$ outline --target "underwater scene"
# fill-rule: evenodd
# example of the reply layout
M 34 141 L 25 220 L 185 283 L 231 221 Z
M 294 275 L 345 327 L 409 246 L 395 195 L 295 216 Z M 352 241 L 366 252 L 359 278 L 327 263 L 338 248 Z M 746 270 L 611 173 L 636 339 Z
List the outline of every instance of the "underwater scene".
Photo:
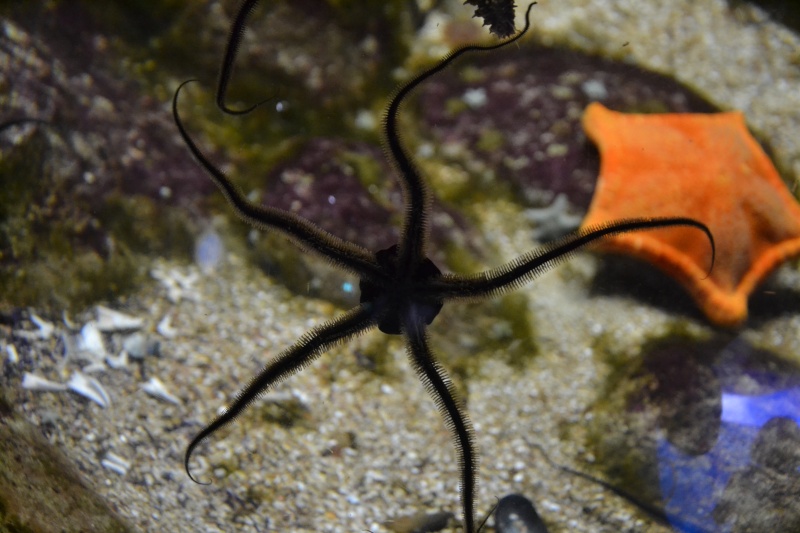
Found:
M 542 0 L 530 3 L 505 0 L 107 0 L 4 1 L 0 7 L 0 533 L 7 532 L 682 532 L 800 532 L 800 4 L 793 0 Z

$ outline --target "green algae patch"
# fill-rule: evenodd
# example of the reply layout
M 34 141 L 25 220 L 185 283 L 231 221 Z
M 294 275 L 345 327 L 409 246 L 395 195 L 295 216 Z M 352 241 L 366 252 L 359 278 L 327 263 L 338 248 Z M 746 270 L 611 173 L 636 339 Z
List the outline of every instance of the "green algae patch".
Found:
M 302 427 L 310 430 L 316 427 L 309 407 L 298 398 L 293 396 L 288 396 L 284 398 L 267 397 L 258 406 L 257 415 L 260 420 L 266 423 L 279 425 L 285 429 L 289 429 L 297 427 Z
M 113 298 L 134 288 L 142 279 L 146 256 L 156 254 L 169 257 L 187 258 L 191 256 L 193 238 L 189 216 L 185 211 L 140 194 L 124 194 L 120 183 L 110 186 L 88 171 L 81 176 L 74 170 L 83 162 L 68 145 L 69 138 L 56 127 L 37 125 L 37 129 L 21 136 L 15 144 L 4 149 L 0 158 L 0 179 L 4 185 L 0 193 L 0 306 L 32 306 L 60 311 L 64 309 L 74 310 L 103 299 Z
M 493 152 L 504 149 L 506 141 L 506 134 L 505 134 L 499 130 L 489 128 L 482 131 L 478 140 L 476 147 L 481 151 L 487 153 Z
M 174 206 L 159 204 L 146 196 L 115 194 L 109 196 L 96 210 L 96 215 L 101 227 L 118 242 L 122 243 L 135 254 L 154 254 L 162 257 L 184 259 L 191 257 L 194 247 L 194 234 L 191 221 L 186 213 Z
M 661 502 L 657 464 L 654 460 L 657 448 L 656 437 L 651 431 L 656 425 L 656 416 L 652 407 L 630 412 L 630 406 L 638 392 L 654 384 L 652 380 L 645 377 L 635 379 L 620 379 L 608 384 L 614 390 L 613 394 L 602 394 L 600 400 L 592 407 L 593 419 L 586 432 L 587 447 L 597 459 L 597 464 L 601 464 L 603 472 L 596 474 L 616 487 L 620 487 L 629 494 L 636 494 L 639 500 L 649 502 Z
M 95 532 L 129 532 L 134 530 L 112 511 L 86 484 L 65 456 L 43 438 L 37 428 L 13 416 L 0 418 L 0 480 L 0 532 L 48 533 L 54 531 L 90 533 Z
M 132 289 L 142 277 L 135 266 L 134 258 L 126 253 L 117 253 L 108 260 L 91 251 L 87 251 L 67 258 L 49 254 L 41 255 L 20 267 L 0 267 L 0 284 L 3 288 L 0 294 L 0 306 L 33 306 L 39 308 L 66 309 L 78 309 L 98 300 L 113 298 Z
M 0 194 L 0 305 L 22 305 L 72 307 L 72 302 L 78 306 L 126 288 L 135 276 L 132 258 L 123 245 L 112 250 L 106 246 L 92 219 L 86 217 L 75 207 L 50 173 L 49 166 L 45 161 L 48 153 L 43 136 L 35 135 L 0 159 L 0 177 L 4 185 Z
M 450 117 L 456 117 L 463 112 L 467 111 L 469 107 L 462 97 L 456 96 L 448 99 L 445 103 L 445 110 L 446 114 Z
M 371 109 L 384 100 L 396 83 L 391 73 L 405 61 L 413 32 L 413 22 L 406 2 L 398 1 L 375 3 L 345 2 L 317 2 L 313 7 L 281 2 L 271 3 L 263 2 L 254 9 L 247 21 L 247 33 L 253 37 L 245 41 L 238 51 L 235 72 L 231 80 L 228 102 L 233 108 L 242 108 L 267 100 L 267 104 L 245 118 L 225 117 L 243 128 L 243 135 L 254 129 L 260 133 L 260 145 L 262 149 L 290 136 L 359 136 L 359 131 L 353 129 L 352 113 L 359 109 Z M 235 13 L 235 4 L 207 6 L 185 1 L 185 6 L 169 19 L 169 25 L 143 48 L 134 41 L 119 46 L 127 58 L 132 55 L 138 58 L 131 66 L 131 72 L 159 97 L 171 96 L 165 88 L 174 84 L 162 74 L 167 71 L 182 78 L 198 77 L 202 89 L 211 95 L 216 88 L 215 78 L 222 60 L 228 35 L 228 26 Z M 210 101 L 207 108 L 216 112 L 216 121 L 223 122 L 222 115 Z M 150 58 L 158 58 L 159 66 L 154 69 L 147 68 Z M 201 125 L 196 131 L 212 132 L 213 127 Z M 224 141 L 214 146 L 233 146 Z
M 522 368 L 526 362 L 540 353 L 535 340 L 535 333 L 532 320 L 528 308 L 528 301 L 526 295 L 519 293 L 511 293 L 488 303 L 493 307 L 488 314 L 497 321 L 490 331 L 489 339 L 490 345 L 502 353 L 505 361 L 511 366 L 517 368 Z
M 144 268 L 151 254 L 182 258 L 190 258 L 193 241 L 185 215 L 177 211 L 152 211 L 142 207 L 149 202 L 129 199 L 104 205 L 101 209 L 110 215 L 115 208 L 119 209 L 107 223 L 100 222 L 96 235 L 77 233 L 69 221 L 54 220 L 50 225 L 34 229 L 18 219 L 6 227 L 10 240 L 28 241 L 12 248 L 12 253 L 0 259 L 0 306 L 32 306 L 43 308 L 75 310 L 102 299 L 111 299 L 132 290 L 145 279 Z M 98 248 L 92 246 L 95 235 L 105 246 Z
M 706 341 L 710 338 L 711 334 L 708 330 L 685 318 L 678 318 L 671 321 L 657 331 L 652 331 L 649 339 L 640 345 L 631 346 L 627 349 L 621 349 L 617 332 L 607 330 L 598 335 L 592 337 L 592 350 L 598 362 L 608 365 L 611 371 L 609 384 L 621 379 L 630 372 L 631 368 L 641 364 L 641 357 L 655 347 L 666 341 L 673 342 L 684 342 L 688 343 Z M 614 391 L 608 390 L 609 394 Z
M 147 197 L 112 196 L 93 209 L 61 188 L 45 166 L 23 162 L 31 154 L 27 146 L 11 152 L 0 165 L 0 175 L 9 186 L 2 192 L 0 221 L 0 306 L 26 306 L 75 310 L 98 300 L 112 298 L 135 288 L 142 280 L 145 255 L 154 253 L 174 257 L 190 257 L 192 240 L 190 236 L 188 217 L 177 210 L 157 205 Z
M 456 384 L 461 380 L 467 380 L 480 374 L 483 363 L 490 358 L 500 360 L 514 368 L 524 368 L 540 351 L 536 338 L 536 333 L 525 295 L 512 293 L 495 299 L 473 303 L 459 303 L 446 305 L 430 329 L 435 352 L 445 368 L 454 376 Z

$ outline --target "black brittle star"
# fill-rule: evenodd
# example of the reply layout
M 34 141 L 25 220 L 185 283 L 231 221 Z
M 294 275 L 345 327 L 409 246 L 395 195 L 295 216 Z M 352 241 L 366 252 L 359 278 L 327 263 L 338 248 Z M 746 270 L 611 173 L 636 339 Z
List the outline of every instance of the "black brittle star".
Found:
M 446 371 L 435 358 L 426 331 L 445 303 L 454 300 L 474 300 L 498 295 L 516 288 L 551 268 L 585 245 L 615 234 L 674 226 L 690 226 L 703 231 L 710 240 L 713 266 L 714 244 L 710 230 L 702 223 L 683 217 L 626 219 L 580 231 L 528 252 L 505 264 L 487 271 L 469 275 L 443 274 L 427 256 L 431 196 L 399 133 L 398 116 L 402 104 L 415 88 L 466 53 L 496 50 L 519 40 L 529 29 L 530 5 L 526 13 L 525 27 L 517 34 L 495 45 L 468 45 L 455 50 L 435 65 L 402 85 L 390 101 L 383 122 L 384 141 L 401 183 L 405 210 L 399 242 L 389 248 L 374 252 L 332 235 L 306 219 L 291 212 L 250 202 L 221 170 L 211 163 L 190 137 L 178 114 L 178 99 L 181 88 L 192 80 L 181 83 L 173 98 L 173 115 L 181 136 L 194 156 L 220 189 L 238 216 L 255 227 L 278 231 L 304 250 L 318 254 L 334 265 L 357 275 L 360 281 L 360 304 L 354 308 L 326 323 L 312 329 L 267 364 L 236 397 L 226 410 L 195 436 L 187 447 L 184 463 L 188 476 L 197 483 L 189 468 L 190 455 L 202 441 L 243 413 L 268 388 L 301 370 L 330 348 L 376 327 L 385 334 L 403 335 L 411 364 L 438 407 L 453 437 L 459 461 L 461 500 L 465 532 L 474 532 L 474 508 L 478 463 L 473 429 Z M 246 20 L 258 0 L 244 0 L 234 20 L 223 62 L 216 95 L 217 106 L 228 114 L 246 114 L 260 104 L 234 111 L 225 104 L 227 89 Z

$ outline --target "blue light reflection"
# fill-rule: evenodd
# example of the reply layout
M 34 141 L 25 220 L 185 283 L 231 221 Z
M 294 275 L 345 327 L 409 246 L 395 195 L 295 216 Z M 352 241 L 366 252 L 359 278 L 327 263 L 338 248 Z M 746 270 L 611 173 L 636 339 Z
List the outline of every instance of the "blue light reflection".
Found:
M 794 387 L 770 394 L 751 396 L 722 392 L 722 420 L 729 423 L 749 426 L 760 427 L 773 418 L 778 417 L 792 418 L 800 425 L 800 387 Z
M 774 370 L 763 360 L 764 352 L 757 353 L 743 343 L 734 342 L 722 349 L 709 367 L 721 386 L 721 416 L 717 419 L 695 421 L 686 434 L 701 436 L 719 427 L 718 437 L 708 452 L 693 455 L 669 440 L 670 434 L 667 430 L 657 443 L 659 481 L 665 513 L 675 530 L 690 533 L 715 532 L 725 533 L 742 530 L 742 523 L 761 523 L 776 514 L 759 476 L 780 467 L 779 475 L 797 481 L 795 474 L 800 475 L 800 467 L 773 459 L 771 463 L 764 457 L 776 457 L 776 451 L 795 450 L 800 456 L 800 444 L 792 438 L 795 424 L 800 427 L 800 377 L 795 369 Z M 772 431 L 778 426 L 791 429 L 781 433 Z

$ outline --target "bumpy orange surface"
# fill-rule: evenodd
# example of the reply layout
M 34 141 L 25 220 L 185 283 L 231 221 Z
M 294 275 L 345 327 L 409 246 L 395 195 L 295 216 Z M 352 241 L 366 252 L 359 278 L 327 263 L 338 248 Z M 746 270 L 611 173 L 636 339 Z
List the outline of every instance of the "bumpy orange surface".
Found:
M 597 144 L 602 159 L 596 191 L 582 227 L 619 219 L 635 217 L 685 216 L 696 219 L 709 227 L 716 241 L 716 261 L 710 276 L 706 277 L 711 257 L 708 239 L 697 229 L 678 227 L 621 235 L 604 240 L 599 246 L 602 250 L 624 253 L 649 261 L 673 276 L 686 287 L 711 322 L 728 327 L 741 324 L 747 318 L 747 300 L 750 293 L 781 262 L 800 254 L 800 208 L 763 150 L 747 130 L 742 112 L 709 114 L 625 114 L 612 111 L 597 103 L 588 106 L 583 118 L 583 126 L 588 136 Z

